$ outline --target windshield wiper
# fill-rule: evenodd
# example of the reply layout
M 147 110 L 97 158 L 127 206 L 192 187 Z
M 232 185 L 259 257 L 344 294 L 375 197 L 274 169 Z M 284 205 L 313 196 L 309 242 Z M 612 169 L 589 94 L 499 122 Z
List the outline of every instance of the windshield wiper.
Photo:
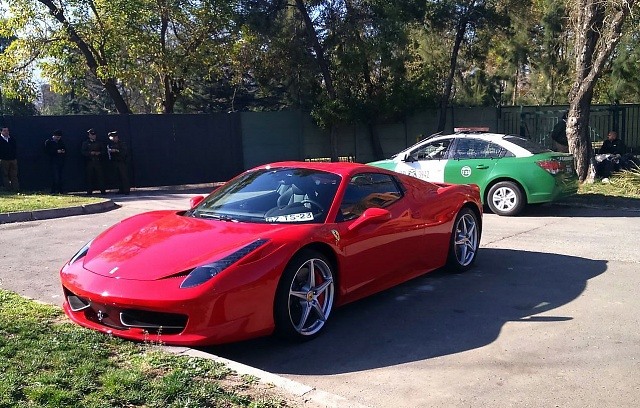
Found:
M 233 217 L 229 215 L 220 214 L 203 212 L 199 212 L 197 213 L 200 218 L 210 218 L 224 221 L 237 222 L 239 221 Z

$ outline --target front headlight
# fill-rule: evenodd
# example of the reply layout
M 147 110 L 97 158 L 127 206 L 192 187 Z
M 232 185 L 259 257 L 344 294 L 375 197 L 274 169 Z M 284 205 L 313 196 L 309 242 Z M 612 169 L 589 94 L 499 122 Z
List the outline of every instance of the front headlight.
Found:
M 84 257 L 88 252 L 93 240 L 91 240 L 74 255 L 68 263 L 68 265 L 72 265 L 74 263 L 78 260 Z
M 180 286 L 182 288 L 189 288 L 197 286 L 209 280 L 224 270 L 260 247 L 266 243 L 267 239 L 259 239 L 215 262 L 197 267 L 192 270 Z

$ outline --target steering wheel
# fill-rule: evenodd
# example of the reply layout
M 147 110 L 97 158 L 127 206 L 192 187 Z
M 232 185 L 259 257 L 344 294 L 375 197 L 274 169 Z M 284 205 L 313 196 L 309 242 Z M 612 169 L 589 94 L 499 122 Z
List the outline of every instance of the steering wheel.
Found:
M 324 207 L 320 204 L 314 200 L 307 198 L 299 202 L 301 204 L 310 204 L 318 210 L 317 213 L 321 213 L 324 212 Z

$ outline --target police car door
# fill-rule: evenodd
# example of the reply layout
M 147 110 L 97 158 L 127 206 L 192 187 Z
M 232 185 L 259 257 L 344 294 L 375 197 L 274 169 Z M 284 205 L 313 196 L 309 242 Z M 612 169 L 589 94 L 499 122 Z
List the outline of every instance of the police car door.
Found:
M 450 159 L 446 169 L 444 178 L 446 182 L 457 184 L 478 184 L 482 191 L 497 162 L 504 154 L 503 148 L 488 141 L 471 137 L 461 137 L 455 140 L 455 144 L 450 150 Z
M 398 164 L 395 171 L 406 174 L 425 180 L 433 182 L 443 182 L 445 167 L 448 160 L 449 148 L 452 143 L 453 138 L 439 138 L 436 140 L 430 140 L 410 151 Z

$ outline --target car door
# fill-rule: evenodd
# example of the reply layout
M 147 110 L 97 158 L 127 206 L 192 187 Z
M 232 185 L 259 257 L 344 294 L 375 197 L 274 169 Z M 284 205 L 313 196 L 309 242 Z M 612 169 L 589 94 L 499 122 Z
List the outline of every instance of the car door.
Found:
M 449 183 L 460 184 L 477 184 L 481 189 L 482 193 L 496 165 L 500 159 L 506 153 L 506 149 L 492 142 L 478 138 L 468 137 L 462 137 L 456 139 L 450 150 L 449 160 L 444 173 L 444 181 Z
M 439 139 L 426 141 L 424 144 L 420 145 L 406 155 L 398 164 L 395 171 L 415 177 L 424 180 L 432 182 L 443 182 L 445 176 L 444 172 L 448 161 L 449 149 L 453 139 L 451 138 L 437 138 Z
M 347 293 L 355 293 L 354 297 L 359 297 L 388 287 L 405 279 L 407 266 L 413 263 L 413 258 L 421 254 L 420 247 L 423 243 L 424 228 L 420 224 L 420 219 L 413 217 L 401 185 L 393 176 L 379 173 L 362 173 L 352 177 L 343 195 L 337 220 L 337 243 L 343 254 L 341 285 Z M 364 224 L 355 229 L 350 229 L 351 225 L 358 221 L 360 216 L 369 208 L 382 208 L 390 212 L 389 219 Z

